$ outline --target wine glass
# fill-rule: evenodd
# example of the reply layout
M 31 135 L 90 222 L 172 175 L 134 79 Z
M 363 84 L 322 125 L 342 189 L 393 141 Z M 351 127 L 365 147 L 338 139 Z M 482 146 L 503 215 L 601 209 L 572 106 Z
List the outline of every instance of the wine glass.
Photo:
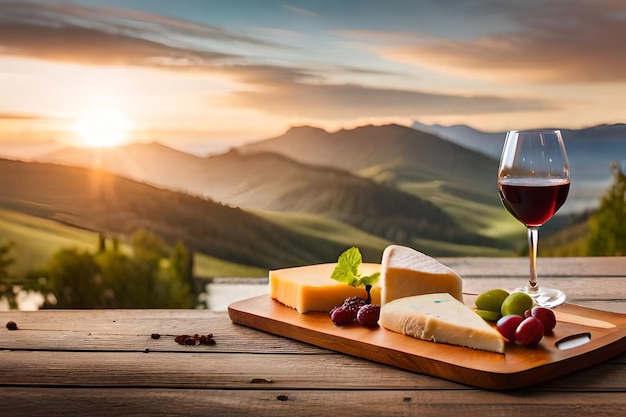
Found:
M 530 268 L 529 285 L 515 291 L 525 291 L 534 298 L 539 306 L 554 307 L 563 303 L 566 297 L 564 293 L 557 289 L 538 287 L 536 260 L 537 256 L 538 228 L 552 218 L 565 201 L 569 192 L 570 180 L 569 163 L 560 130 L 514 130 L 508 132 L 503 149 L 498 172 L 498 185 L 500 197 L 505 207 L 513 216 L 527 227 L 528 233 Z

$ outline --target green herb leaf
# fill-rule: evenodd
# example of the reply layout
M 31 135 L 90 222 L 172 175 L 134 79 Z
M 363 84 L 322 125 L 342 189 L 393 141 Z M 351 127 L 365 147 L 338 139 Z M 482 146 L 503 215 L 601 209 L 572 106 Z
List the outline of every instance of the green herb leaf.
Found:
M 331 278 L 355 287 L 363 285 L 368 286 L 373 286 L 378 281 L 380 274 L 378 272 L 368 276 L 361 276 L 359 272 L 359 267 L 362 262 L 362 256 L 357 247 L 351 247 L 340 255 L 338 259 L 337 265 L 331 275 Z

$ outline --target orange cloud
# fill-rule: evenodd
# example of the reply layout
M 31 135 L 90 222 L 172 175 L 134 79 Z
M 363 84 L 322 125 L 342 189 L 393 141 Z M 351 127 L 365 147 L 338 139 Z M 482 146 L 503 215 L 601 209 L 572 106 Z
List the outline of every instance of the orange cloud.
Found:
M 92 8 L 59 4 L 44 5 L 31 3 L 6 2 L 0 4 L 0 49 L 4 55 L 91 65 L 118 65 L 164 67 L 175 69 L 205 67 L 210 67 L 218 60 L 231 60 L 239 58 L 235 55 L 213 51 L 170 46 L 171 40 L 187 36 L 200 37 L 205 40 L 245 43 L 257 46 L 274 46 L 270 43 L 213 26 L 194 23 L 127 9 L 105 8 Z
M 551 107 L 550 103 L 528 99 L 510 99 L 493 96 L 460 96 L 391 89 L 369 87 L 351 84 L 332 85 L 282 82 L 270 84 L 266 83 L 266 88 L 253 91 L 240 91 L 222 98 L 215 104 L 251 108 L 288 117 L 307 117 L 333 120 L 366 117 L 413 117 L 433 115 L 499 113 L 546 109 Z
M 382 49 L 381 53 L 387 58 L 464 75 L 508 82 L 579 83 L 626 82 L 626 55 L 623 50 L 626 37 L 626 12 L 621 1 L 555 1 L 542 3 L 541 7 L 526 9 L 514 16 L 515 29 L 502 34 L 483 37 L 475 40 L 438 40 L 425 43 L 420 39 L 419 44 Z
M 32 115 L 33 114 L 15 113 L 4 113 L 0 112 L 0 120 L 36 120 L 41 118 L 40 116 Z
M 550 108 L 552 104 L 537 100 L 480 95 L 474 96 L 460 96 L 348 84 L 328 84 L 325 74 L 333 72 L 376 72 L 340 64 L 316 70 L 309 63 L 305 68 L 261 64 L 263 60 L 209 49 L 210 41 L 246 43 L 250 46 L 282 47 L 213 26 L 188 22 L 131 10 L 94 8 L 65 5 L 36 5 L 32 3 L 6 2 L 0 4 L 0 50 L 6 55 L 89 65 L 111 65 L 199 71 L 230 77 L 242 84 L 241 89 L 219 98 L 218 104 L 249 109 L 282 116 L 333 119 L 376 117 L 414 117 L 428 115 L 442 115 L 515 112 Z M 183 39 L 194 35 L 206 45 L 205 49 L 191 48 Z M 449 54 L 442 54 L 439 60 L 452 59 Z

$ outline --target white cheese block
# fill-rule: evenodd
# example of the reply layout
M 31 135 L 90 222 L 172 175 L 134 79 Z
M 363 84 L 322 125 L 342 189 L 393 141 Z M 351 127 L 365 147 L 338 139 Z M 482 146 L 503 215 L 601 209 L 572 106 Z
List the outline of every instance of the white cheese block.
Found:
M 457 345 L 481 350 L 504 353 L 504 340 L 500 333 L 488 324 L 472 310 L 447 293 L 434 293 L 397 299 L 383 305 L 381 309 L 379 322 L 381 326 L 389 330 L 428 341 Z
M 448 293 L 463 303 L 462 286 L 462 279 L 456 272 L 427 255 L 408 247 L 396 245 L 390 245 L 384 250 L 381 263 L 381 274 L 380 278 L 381 292 L 381 305 L 396 299 L 416 295 L 435 293 Z

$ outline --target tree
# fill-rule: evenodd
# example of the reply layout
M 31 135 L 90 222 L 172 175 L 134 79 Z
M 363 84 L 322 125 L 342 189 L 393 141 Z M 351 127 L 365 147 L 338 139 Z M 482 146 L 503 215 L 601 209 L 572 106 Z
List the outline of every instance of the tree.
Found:
M 589 228 L 589 233 L 587 239 L 587 254 L 591 256 L 621 256 L 626 255 L 626 175 L 623 169 L 616 163 L 611 164 L 611 171 L 613 175 L 613 183 L 602 199 L 599 208 L 590 218 L 588 222 Z
M 86 251 L 82 252 L 75 249 L 62 249 L 54 254 L 44 271 L 38 272 L 45 283 L 44 287 L 47 292 L 52 294 L 55 298 L 46 297 L 44 307 L 55 306 L 59 308 L 90 308 L 101 305 L 102 287 L 102 279 L 99 273 L 99 269 L 92 254 Z
M 102 278 L 102 302 L 101 308 L 144 308 L 150 299 L 147 289 L 147 283 L 152 278 L 145 275 L 152 273 L 139 266 L 137 261 L 132 257 L 117 251 L 108 250 L 99 253 L 95 256 L 95 260 L 99 268 Z
M 65 249 L 57 252 L 43 270 L 30 272 L 30 279 L 45 282 L 43 289 L 46 297 L 44 307 L 67 308 L 192 308 L 195 300 L 186 274 L 187 250 L 181 243 L 174 252 L 157 236 L 144 230 L 134 233 L 132 240 L 133 256 L 122 253 L 115 244 L 112 249 L 107 249 L 105 245 L 100 245 L 96 253 L 80 252 L 75 249 Z
M 9 304 L 10 308 L 17 308 L 17 305 L 15 297 L 15 293 L 13 290 L 14 284 L 10 270 L 10 268 L 15 261 L 11 254 L 14 244 L 12 241 L 4 241 L 0 246 L 0 298 L 6 298 Z
M 178 241 L 171 252 L 170 259 L 170 269 L 174 279 L 187 283 L 196 297 L 198 292 L 195 287 L 195 282 L 193 274 L 194 266 L 194 256 L 193 251 L 187 249 L 181 241 Z

